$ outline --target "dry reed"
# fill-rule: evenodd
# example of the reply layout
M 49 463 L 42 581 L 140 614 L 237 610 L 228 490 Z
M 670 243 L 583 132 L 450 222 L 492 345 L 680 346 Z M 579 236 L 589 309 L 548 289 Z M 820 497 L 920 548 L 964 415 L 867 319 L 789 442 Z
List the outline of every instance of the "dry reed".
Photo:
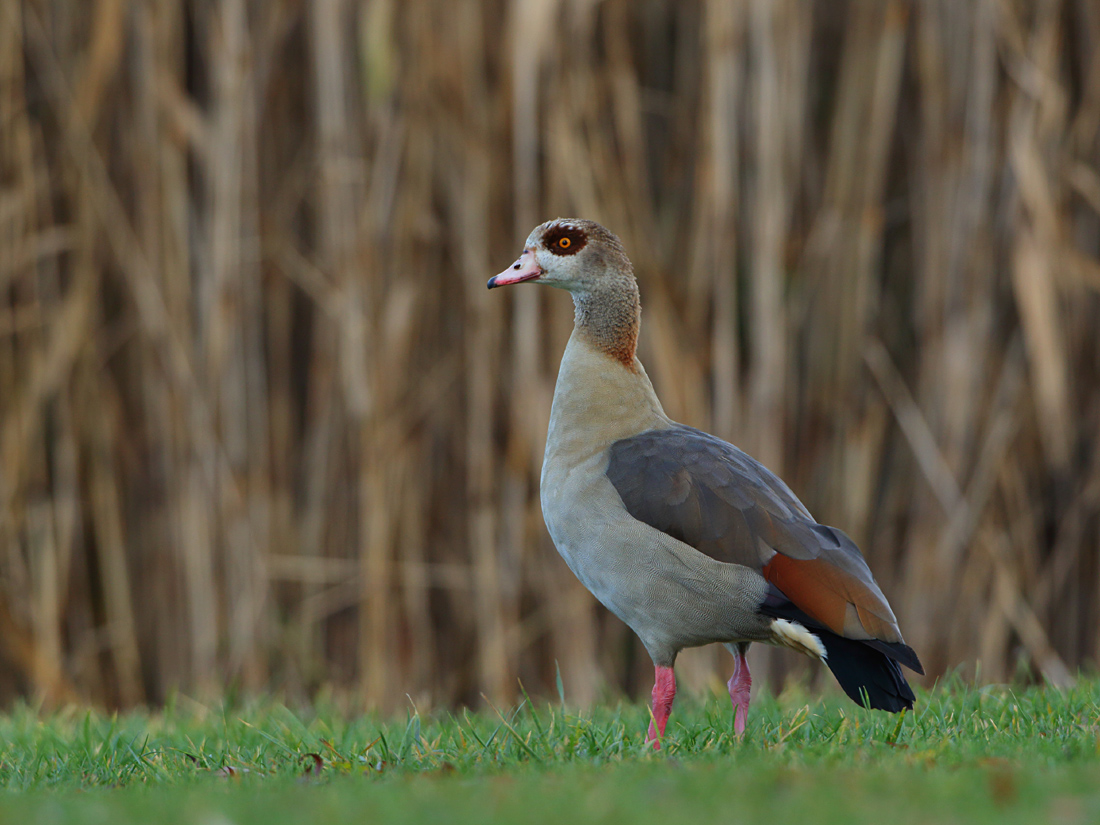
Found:
M 304 696 L 332 684 L 371 706 L 510 698 L 520 677 L 531 692 L 551 692 L 557 662 L 571 700 L 585 704 L 607 689 L 641 692 L 648 662 L 627 630 L 596 606 L 552 551 L 538 512 L 538 472 L 556 365 L 572 319 L 566 297 L 532 287 L 489 295 L 484 280 L 510 262 L 531 225 L 558 214 L 594 217 L 620 233 L 636 264 L 646 305 L 641 354 L 672 416 L 737 441 L 785 475 L 816 514 L 857 538 L 933 677 L 961 664 L 994 681 L 1025 668 L 1058 685 L 1100 657 L 1100 19 L 1094 0 L 885 2 L 452 0 L 163 0 L 159 3 L 4 0 L 0 5 L 0 597 L 0 702 L 19 696 L 128 705 L 231 684 Z M 719 650 L 684 654 L 686 680 L 706 686 L 726 667 Z M 806 665 L 755 650 L 758 671 L 777 681 Z

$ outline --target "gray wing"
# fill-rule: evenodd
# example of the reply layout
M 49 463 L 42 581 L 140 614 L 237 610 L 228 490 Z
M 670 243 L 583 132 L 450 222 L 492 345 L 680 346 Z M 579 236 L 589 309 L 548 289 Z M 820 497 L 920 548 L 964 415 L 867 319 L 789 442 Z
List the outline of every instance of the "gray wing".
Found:
M 842 531 L 816 523 L 788 486 L 759 462 L 732 445 L 693 428 L 678 425 L 668 429 L 647 431 L 612 444 L 606 473 L 631 516 L 686 543 L 718 561 L 743 565 L 759 571 L 798 607 L 840 635 L 855 639 L 878 639 L 889 642 L 902 641 L 896 619 L 857 547 Z

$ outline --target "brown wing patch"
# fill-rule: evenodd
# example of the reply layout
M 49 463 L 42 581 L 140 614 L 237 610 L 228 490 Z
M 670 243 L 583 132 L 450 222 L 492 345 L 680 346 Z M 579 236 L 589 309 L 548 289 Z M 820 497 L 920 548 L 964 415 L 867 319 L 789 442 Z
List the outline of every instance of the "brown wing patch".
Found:
M 891 610 L 881 597 L 864 583 L 841 568 L 823 559 L 799 560 L 777 553 L 762 569 L 763 576 L 800 609 L 839 635 L 853 639 L 877 639 L 887 642 L 902 642 Z

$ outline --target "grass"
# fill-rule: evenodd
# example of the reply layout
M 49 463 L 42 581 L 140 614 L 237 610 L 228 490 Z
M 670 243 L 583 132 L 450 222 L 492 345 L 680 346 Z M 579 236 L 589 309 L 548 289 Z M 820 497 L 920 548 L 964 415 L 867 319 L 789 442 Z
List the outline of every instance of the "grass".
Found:
M 855 822 L 1088 822 L 1100 820 L 1100 680 L 1065 690 L 949 687 L 921 695 L 917 710 L 902 717 L 870 712 L 834 701 L 808 703 L 795 694 L 755 700 L 744 742 L 732 735 L 732 714 L 722 697 L 677 703 L 661 753 L 643 747 L 647 710 L 639 705 L 604 706 L 585 713 L 527 701 L 510 710 L 424 715 L 411 709 L 403 721 L 352 717 L 324 705 L 296 712 L 271 701 L 217 709 L 180 703 L 161 712 L 106 716 L 82 709 L 43 715 L 23 705 L 0 719 L 0 822 L 94 822 L 265 823 L 347 820 L 473 822 L 682 821 Z

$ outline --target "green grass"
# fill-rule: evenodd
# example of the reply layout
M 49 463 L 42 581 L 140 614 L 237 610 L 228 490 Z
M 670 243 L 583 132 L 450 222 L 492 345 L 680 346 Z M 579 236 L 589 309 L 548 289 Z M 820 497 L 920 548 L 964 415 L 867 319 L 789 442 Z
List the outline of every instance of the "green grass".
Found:
M 325 705 L 297 712 L 272 702 L 220 708 L 178 705 L 163 712 L 106 716 L 79 709 L 45 715 L 23 706 L 0 718 L 0 822 L 258 823 L 367 821 L 510 822 L 747 822 L 880 823 L 957 822 L 1100 822 L 1100 681 L 1087 681 L 1068 691 L 952 687 L 920 695 L 917 710 L 902 717 L 864 711 L 840 700 L 808 703 L 796 695 L 754 700 L 745 740 L 734 738 L 728 698 L 677 702 L 662 751 L 656 754 L 642 744 L 649 713 L 642 706 L 624 705 L 581 713 L 543 702 L 495 712 L 422 715 L 412 710 L 400 721 L 347 716 Z

